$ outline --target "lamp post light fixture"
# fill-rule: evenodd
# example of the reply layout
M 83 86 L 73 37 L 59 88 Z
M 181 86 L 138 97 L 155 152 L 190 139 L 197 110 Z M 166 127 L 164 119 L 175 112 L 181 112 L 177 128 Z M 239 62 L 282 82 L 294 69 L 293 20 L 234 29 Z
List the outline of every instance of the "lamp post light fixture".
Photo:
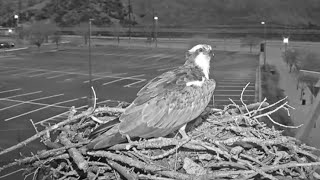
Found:
M 155 47 L 157 47 L 157 40 L 158 26 L 158 17 L 156 16 L 154 16 L 155 28 Z
M 91 25 L 92 27 L 92 21 L 95 19 L 89 19 L 89 29 L 88 40 L 89 48 L 88 46 L 89 52 L 89 79 L 90 92 L 89 101 L 89 106 L 92 106 L 94 102 L 92 89 L 91 88 L 93 87 L 92 82 L 92 68 L 91 53 L 91 39 L 92 29 Z

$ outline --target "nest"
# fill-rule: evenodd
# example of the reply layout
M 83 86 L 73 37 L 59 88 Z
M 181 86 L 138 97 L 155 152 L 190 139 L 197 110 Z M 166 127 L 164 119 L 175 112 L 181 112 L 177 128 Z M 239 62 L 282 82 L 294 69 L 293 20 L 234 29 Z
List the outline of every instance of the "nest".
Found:
M 85 145 L 89 143 L 88 136 L 91 131 L 101 124 L 109 121 L 120 116 L 128 104 L 121 104 L 116 107 L 93 107 L 81 113 L 72 108 L 67 119 L 57 124 L 50 126 L 21 143 L 0 152 L 0 156 L 21 147 L 38 138 L 46 145 L 47 149 L 39 151 L 31 157 L 25 157 L 17 160 L 0 168 L 0 172 L 12 166 L 25 166 L 25 176 L 33 175 L 36 179 L 87 179 L 91 180 L 108 179 L 150 179 L 159 180 L 182 179 L 260 179 L 316 179 L 320 177 L 316 171 L 320 164 L 319 157 L 313 154 L 317 149 L 301 143 L 294 138 L 282 135 L 281 131 L 267 127 L 265 123 L 258 121 L 262 117 L 269 117 L 274 112 L 281 108 L 290 108 L 284 99 L 274 104 L 269 105 L 265 101 L 248 105 L 243 102 L 241 106 L 232 103 L 223 109 L 210 109 L 202 114 L 200 118 L 202 123 L 193 128 L 188 132 L 189 138 L 184 140 L 177 135 L 172 137 L 132 140 L 128 139 L 128 143 L 118 144 L 107 149 L 95 150 L 88 150 Z M 287 126 L 287 128 L 298 128 Z

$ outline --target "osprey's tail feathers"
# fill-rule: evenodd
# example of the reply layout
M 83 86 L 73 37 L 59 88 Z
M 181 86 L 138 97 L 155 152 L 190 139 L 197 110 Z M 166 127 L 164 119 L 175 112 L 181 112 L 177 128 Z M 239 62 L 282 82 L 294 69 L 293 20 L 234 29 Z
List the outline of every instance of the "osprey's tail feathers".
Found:
M 126 137 L 121 134 L 120 133 L 118 127 L 119 129 L 119 123 L 114 123 L 109 122 L 100 126 L 102 126 L 103 127 L 99 127 L 90 134 L 89 138 L 92 139 L 93 139 L 87 146 L 88 149 L 100 149 L 110 147 L 112 146 L 126 141 Z

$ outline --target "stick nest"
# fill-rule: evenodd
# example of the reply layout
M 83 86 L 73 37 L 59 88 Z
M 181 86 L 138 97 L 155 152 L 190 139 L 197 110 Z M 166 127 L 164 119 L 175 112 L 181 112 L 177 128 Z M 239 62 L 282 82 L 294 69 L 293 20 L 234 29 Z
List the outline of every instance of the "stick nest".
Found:
M 31 157 L 25 157 L 17 160 L 0 168 L 0 172 L 12 166 L 24 167 L 25 175 L 33 175 L 34 179 L 87 179 L 91 180 L 106 179 L 153 179 L 157 180 L 180 179 L 258 179 L 316 179 L 320 177 L 316 170 L 320 164 L 319 157 L 313 154 L 318 149 L 302 144 L 294 138 L 282 135 L 282 132 L 266 126 L 259 118 L 268 116 L 280 108 L 288 109 L 287 103 L 282 100 L 270 105 L 264 101 L 260 103 L 239 106 L 233 103 L 227 106 L 222 110 L 218 109 L 207 109 L 196 121 L 201 121 L 200 125 L 189 126 L 188 139 L 183 139 L 178 135 L 163 138 L 141 139 L 113 146 L 107 149 L 95 150 L 88 150 L 86 146 L 90 132 L 102 123 L 109 121 L 120 116 L 128 104 L 121 104 L 116 107 L 105 107 L 91 108 L 83 112 L 77 112 L 73 107 L 67 119 L 52 126 L 48 126 L 43 130 L 21 143 L 0 152 L 0 156 L 21 147 L 38 138 L 46 145 L 47 149 L 39 151 Z

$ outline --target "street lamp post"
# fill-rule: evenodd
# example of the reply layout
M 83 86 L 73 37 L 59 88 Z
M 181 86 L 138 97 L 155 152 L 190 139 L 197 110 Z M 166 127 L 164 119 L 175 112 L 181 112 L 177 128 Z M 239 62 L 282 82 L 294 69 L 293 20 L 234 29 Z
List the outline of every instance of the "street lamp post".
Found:
M 155 47 L 157 47 L 157 40 L 158 26 L 158 17 L 156 16 L 154 16 L 155 28 Z
M 266 24 L 263 20 L 261 23 L 263 26 L 263 32 L 264 30 L 263 35 L 264 33 L 263 37 L 264 35 L 264 68 L 266 64 Z
M 18 43 L 19 38 L 18 29 L 19 19 L 19 15 L 15 14 L 14 16 L 15 24 L 15 34 L 16 40 Z
M 15 14 L 14 16 L 15 22 L 15 26 L 18 27 L 19 19 L 19 15 Z
M 89 88 L 90 90 L 89 105 L 90 106 L 94 105 L 93 104 L 93 94 L 91 89 L 93 85 L 92 84 L 92 69 L 91 54 L 91 33 L 92 33 L 91 31 L 92 27 L 91 27 L 93 19 L 89 19 L 89 35 L 88 40 L 89 46 L 88 50 L 89 48 L 89 63 L 88 61 L 89 65 L 89 84 L 90 88 Z

